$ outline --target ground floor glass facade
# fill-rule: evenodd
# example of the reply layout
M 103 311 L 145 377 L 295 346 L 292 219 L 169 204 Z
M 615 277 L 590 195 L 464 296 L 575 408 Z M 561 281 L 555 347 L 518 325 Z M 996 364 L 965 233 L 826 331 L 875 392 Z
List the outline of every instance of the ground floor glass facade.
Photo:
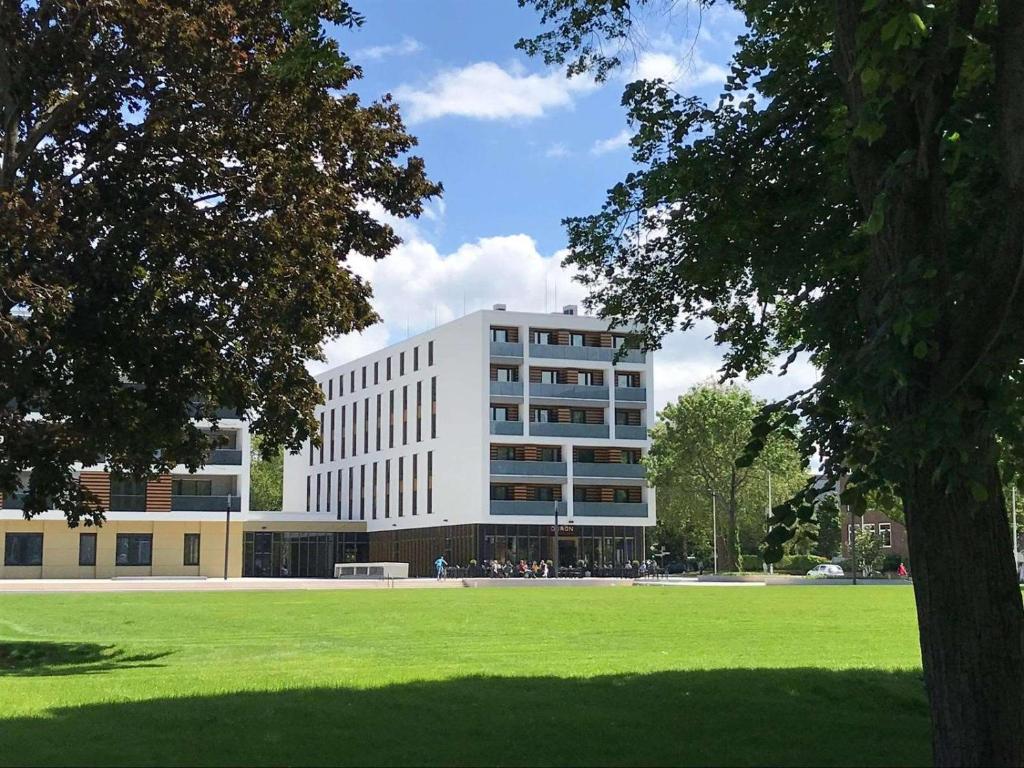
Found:
M 243 566 L 243 577 L 263 577 L 332 578 L 335 563 L 365 562 L 369 560 L 368 534 L 364 532 L 333 532 L 247 531 L 244 535 Z

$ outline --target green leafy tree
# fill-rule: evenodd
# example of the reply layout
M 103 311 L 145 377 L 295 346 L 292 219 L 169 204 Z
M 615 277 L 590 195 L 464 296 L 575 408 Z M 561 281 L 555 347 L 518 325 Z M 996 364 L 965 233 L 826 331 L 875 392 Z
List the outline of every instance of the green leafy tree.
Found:
M 858 572 L 866 577 L 873 571 L 877 571 L 881 568 L 884 558 L 882 550 L 882 542 L 880 537 L 871 531 L 865 530 L 858 530 L 856 537 L 856 564 Z
M 838 500 L 833 494 L 821 498 L 816 505 L 815 512 L 815 519 L 817 527 L 817 537 L 813 552 L 817 555 L 830 558 L 840 555 L 842 543 L 842 533 L 844 526 Z
M 279 449 L 276 454 L 265 456 L 260 444 L 262 440 L 257 437 L 252 442 L 252 452 L 250 470 L 250 490 L 249 503 L 250 509 L 265 511 L 281 511 L 283 502 L 283 474 L 284 448 Z
M 1015 578 L 996 438 L 1021 446 L 1024 341 L 1024 4 L 1017 0 L 834 0 L 830 2 L 732 0 L 746 21 L 721 99 L 709 104 L 658 81 L 628 84 L 623 99 L 636 133 L 631 143 L 638 169 L 613 187 L 598 214 L 567 220 L 571 255 L 603 317 L 640 324 L 635 342 L 654 349 L 668 331 L 709 319 L 726 351 L 725 376 L 769 371 L 778 355 L 807 355 L 820 371 L 817 383 L 765 411 L 751 454 L 771 429 L 804 420 L 804 449 L 820 448 L 830 480 L 850 479 L 843 501 L 862 514 L 870 491 L 889 485 L 902 500 L 911 551 L 924 673 L 932 713 L 934 758 L 939 765 L 1021 765 L 1024 761 L 1024 611 Z M 520 0 L 539 9 L 545 30 L 519 47 L 579 72 L 608 76 L 620 45 L 637 39 L 636 20 L 655 0 Z M 773 558 L 813 515 L 813 492 L 779 508 L 767 544 Z
M 712 498 L 717 502 L 719 569 L 738 570 L 742 529 L 754 529 L 748 540 L 755 542 L 763 538 L 767 507 L 767 481 L 769 472 L 781 498 L 803 487 L 807 481 L 794 437 L 778 432 L 771 437 L 756 460 L 746 467 L 738 467 L 736 463 L 750 440 L 754 420 L 763 405 L 742 387 L 702 384 L 693 388 L 659 413 L 659 420 L 652 431 L 652 446 L 647 459 L 649 480 L 658 489 L 659 517 L 672 521 L 681 527 L 702 517 L 704 530 L 711 526 Z
M 304 364 L 321 356 L 321 339 L 365 328 L 378 320 L 370 304 L 371 290 L 346 264 L 350 252 L 381 259 L 399 242 L 393 229 L 371 214 L 371 208 L 395 217 L 415 216 L 440 188 L 428 180 L 394 102 L 363 103 L 351 87 L 362 73 L 327 33 L 328 26 L 358 26 L 363 18 L 344 0 L 214 0 L 81 2 L 4 2 L 0 8 L 0 495 L 24 491 L 27 517 L 54 505 L 64 510 L 70 523 L 101 521 L 104 509 L 74 481 L 72 464 L 106 463 L 112 471 L 140 477 L 181 463 L 197 469 L 212 441 L 192 423 L 193 416 L 217 420 L 217 406 L 227 405 L 249 414 L 266 456 L 297 447 L 314 433 L 313 410 L 322 397 Z M 30 470 L 26 488 L 18 478 Z

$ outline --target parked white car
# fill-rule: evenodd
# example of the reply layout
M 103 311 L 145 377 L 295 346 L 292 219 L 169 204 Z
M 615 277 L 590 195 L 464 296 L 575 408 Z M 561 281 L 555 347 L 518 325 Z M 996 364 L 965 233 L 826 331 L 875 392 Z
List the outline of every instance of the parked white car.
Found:
M 833 564 L 820 564 L 806 573 L 807 577 L 812 578 L 841 578 L 845 576 L 845 573 L 839 565 Z

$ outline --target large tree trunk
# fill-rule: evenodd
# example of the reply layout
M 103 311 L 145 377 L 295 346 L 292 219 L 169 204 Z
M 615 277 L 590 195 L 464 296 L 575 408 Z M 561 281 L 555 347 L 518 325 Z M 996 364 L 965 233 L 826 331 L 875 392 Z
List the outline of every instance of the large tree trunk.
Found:
M 963 485 L 949 493 L 932 483 L 934 466 L 922 466 L 906 487 L 905 507 L 925 681 L 931 705 L 935 765 L 943 766 L 1024 766 L 1024 611 L 1013 562 L 1011 537 L 994 451 L 985 450 L 988 500 L 981 502 Z

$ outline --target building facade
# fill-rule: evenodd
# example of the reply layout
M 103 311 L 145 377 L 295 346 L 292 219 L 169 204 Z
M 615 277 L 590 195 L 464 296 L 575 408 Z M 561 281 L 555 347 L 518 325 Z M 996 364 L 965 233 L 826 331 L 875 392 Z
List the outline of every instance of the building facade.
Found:
M 103 465 L 74 468 L 80 483 L 92 491 L 107 511 L 104 525 L 69 528 L 62 512 L 52 510 L 25 521 L 18 494 L 3 498 L 0 513 L 0 536 L 4 543 L 4 556 L 0 571 L 0 578 L 96 578 L 162 576 L 223 576 L 226 537 L 228 541 L 228 574 L 241 575 L 243 514 L 248 508 L 250 452 L 248 426 L 236 413 L 226 409 L 219 417 L 217 432 L 222 439 L 220 447 L 211 451 L 202 470 L 193 474 L 183 465 L 146 482 L 115 478 Z M 234 514 L 229 528 L 226 523 L 228 505 Z M 199 426 L 212 431 L 212 424 L 199 422 Z
M 325 402 L 317 411 L 321 441 L 285 458 L 284 510 L 366 526 L 370 560 L 410 562 L 410 575 L 426 575 L 439 553 L 458 564 L 489 559 L 508 561 L 554 559 L 556 518 L 558 526 L 558 560 L 612 566 L 643 557 L 646 529 L 655 524 L 654 492 L 647 485 L 641 460 L 649 448 L 648 427 L 653 422 L 651 354 L 619 348 L 627 339 L 596 318 L 577 315 L 573 306 L 554 314 L 509 312 L 499 307 L 477 312 L 318 375 Z

